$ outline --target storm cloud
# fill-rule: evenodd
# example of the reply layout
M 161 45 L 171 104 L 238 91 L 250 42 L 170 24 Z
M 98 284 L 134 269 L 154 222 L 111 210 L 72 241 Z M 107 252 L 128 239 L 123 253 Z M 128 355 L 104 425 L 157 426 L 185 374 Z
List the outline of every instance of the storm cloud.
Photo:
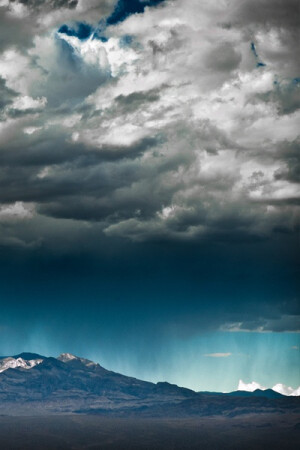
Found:
M 17 248 L 71 252 L 74 247 L 99 251 L 110 242 L 130 242 L 145 245 L 150 243 L 233 246 L 251 244 L 284 247 L 285 243 L 294 248 L 299 230 L 299 94 L 300 84 L 297 49 L 299 3 L 295 1 L 265 1 L 236 0 L 222 1 L 188 0 L 135 2 L 132 8 L 120 0 L 18 1 L 0 0 L 0 132 L 0 245 L 6 250 Z M 281 311 L 277 303 L 273 318 L 270 303 L 263 316 L 245 317 L 242 310 L 226 319 L 211 321 L 216 329 L 273 331 L 299 330 L 296 312 Z M 290 305 L 295 300 L 292 295 L 286 300 Z

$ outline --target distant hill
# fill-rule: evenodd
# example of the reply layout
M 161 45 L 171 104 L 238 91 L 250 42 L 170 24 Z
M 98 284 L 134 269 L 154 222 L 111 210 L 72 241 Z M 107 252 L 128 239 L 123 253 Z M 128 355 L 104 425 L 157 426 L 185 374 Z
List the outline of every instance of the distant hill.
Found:
M 281 398 L 285 396 L 271 389 L 266 389 L 264 390 L 258 389 L 255 390 L 251 392 L 247 391 L 236 391 L 226 394 L 230 396 L 245 397 L 261 397 L 273 399 L 276 398 Z

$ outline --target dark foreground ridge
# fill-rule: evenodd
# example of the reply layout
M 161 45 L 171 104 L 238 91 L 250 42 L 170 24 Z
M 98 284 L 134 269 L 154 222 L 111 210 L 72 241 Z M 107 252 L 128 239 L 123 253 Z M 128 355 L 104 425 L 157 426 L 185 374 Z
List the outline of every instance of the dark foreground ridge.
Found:
M 207 393 L 197 392 L 171 384 L 165 382 L 153 383 L 126 376 L 110 371 L 91 361 L 68 354 L 63 354 L 56 358 L 33 354 L 23 353 L 12 357 L 0 358 L 0 414 L 11 416 L 33 416 L 64 414 L 71 414 L 98 415 L 109 417 L 179 418 L 220 416 L 229 418 L 251 414 L 296 414 L 300 412 L 300 399 L 296 397 L 286 397 L 272 391 L 255 391 L 254 393 L 236 392 L 229 394 Z
M 128 418 L 76 415 L 57 415 L 34 417 L 0 417 L 0 448 L 4 450 L 98 450 L 265 450 L 299 450 L 300 420 L 293 414 L 276 415 L 272 414 L 254 414 L 230 418 L 224 418 L 220 416 L 209 417 L 173 418 Z

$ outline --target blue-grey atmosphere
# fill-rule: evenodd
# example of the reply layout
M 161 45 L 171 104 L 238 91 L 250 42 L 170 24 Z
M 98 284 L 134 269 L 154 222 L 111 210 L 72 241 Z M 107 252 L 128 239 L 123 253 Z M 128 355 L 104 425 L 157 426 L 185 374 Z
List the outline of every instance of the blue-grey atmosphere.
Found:
M 297 54 L 299 39 L 299 4 L 298 0 L 15 0 L 0 0 L 0 356 L 32 351 L 49 357 L 68 352 L 100 363 L 105 368 L 148 381 L 166 381 L 196 390 L 228 392 L 237 389 L 240 380 L 268 388 L 280 383 L 295 390 L 300 385 L 299 220 L 299 137 L 300 69 Z

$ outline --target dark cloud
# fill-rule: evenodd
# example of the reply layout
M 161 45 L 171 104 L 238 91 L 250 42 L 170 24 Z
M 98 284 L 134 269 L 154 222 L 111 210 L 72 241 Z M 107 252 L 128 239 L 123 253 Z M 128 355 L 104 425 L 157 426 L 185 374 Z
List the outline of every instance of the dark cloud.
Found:
M 67 8 L 71 9 L 76 8 L 77 4 L 78 4 L 78 0 L 26 0 L 19 0 L 19 3 L 26 5 L 28 8 L 32 8 L 35 12 L 38 9 L 50 9 L 50 10 L 63 8 Z
M 0 110 L 3 110 L 6 106 L 11 105 L 14 99 L 17 95 L 17 93 L 13 90 L 8 88 L 4 79 L 0 77 Z
M 40 28 L 38 21 L 40 15 L 48 14 L 60 8 L 75 8 L 77 4 L 77 1 L 72 1 L 36 0 L 28 1 L 24 0 L 16 1 L 10 0 L 6 6 L 0 7 L 0 50 L 3 50 L 8 47 L 13 46 L 17 46 L 23 49 L 32 45 L 35 34 L 42 31 Z M 20 6 L 24 9 L 19 8 Z M 46 31 L 44 27 L 44 32 Z
M 154 102 L 159 100 L 160 94 L 160 90 L 154 89 L 146 92 L 135 92 L 130 94 L 126 96 L 122 94 L 116 97 L 115 102 L 117 103 L 117 107 L 123 107 L 125 111 L 133 111 L 139 108 L 145 103 L 150 102 Z
M 231 323 L 223 325 L 223 329 L 229 331 L 235 331 L 266 332 L 300 332 L 300 315 L 293 315 L 295 316 L 285 315 L 272 319 L 264 318 L 260 317 L 253 320 L 247 320 L 235 323 Z
M 7 14 L 8 9 L 4 7 L 0 7 L 0 52 L 12 46 L 16 45 L 23 49 L 25 47 L 32 45 L 32 39 L 34 35 L 34 30 L 31 28 L 32 26 L 31 22 L 25 17 L 22 21 L 17 17 L 11 16 Z
M 288 141 L 281 143 L 278 147 L 278 154 L 277 152 L 278 157 L 282 159 L 285 163 L 285 167 L 281 170 L 277 170 L 275 173 L 275 179 L 285 179 L 290 181 L 294 183 L 298 183 L 300 175 L 300 161 L 299 157 L 300 145 L 300 140 L 298 139 L 289 143 Z
M 229 72 L 238 68 L 239 64 L 241 61 L 241 54 L 239 54 L 231 43 L 223 43 L 218 46 L 215 46 L 206 59 L 206 62 L 209 68 L 213 70 Z
M 243 25 L 252 24 L 255 26 L 270 27 L 274 26 L 279 28 L 283 27 L 296 29 L 298 26 L 299 4 L 298 0 L 255 0 L 250 2 L 249 0 L 239 1 L 234 15 Z
M 13 46 L 17 46 L 22 51 L 34 45 L 34 39 L 36 35 L 46 33 L 53 30 L 53 28 L 62 26 L 64 21 L 79 22 L 89 21 L 96 25 L 104 17 L 110 14 L 115 5 L 116 0 L 94 0 L 87 2 L 75 0 L 8 0 L 5 5 L 0 7 L 0 50 L 2 51 Z
M 286 80 L 280 83 L 281 82 L 274 81 L 274 86 L 272 90 L 258 96 L 256 97 L 265 102 L 269 102 L 276 105 L 278 109 L 279 114 L 291 114 L 295 112 L 299 109 L 300 105 L 300 82 L 297 78 L 292 80 Z
M 298 76 L 300 70 L 299 61 L 295 54 L 299 37 L 299 32 L 298 21 L 300 10 L 298 0 L 274 0 L 252 1 L 244 0 L 237 2 L 232 18 L 232 24 L 243 27 L 246 35 L 250 38 L 255 36 L 262 31 L 268 34 L 264 40 L 259 39 L 260 47 L 260 53 L 259 55 L 264 63 L 271 62 L 276 66 L 277 72 L 292 78 Z M 275 38 L 278 44 L 274 46 L 274 38 Z
M 293 252 L 299 227 L 299 154 L 297 132 L 297 118 L 299 102 L 295 52 L 295 2 L 230 2 L 227 9 L 217 2 L 204 5 L 194 1 L 164 2 L 160 8 L 144 8 L 160 2 L 136 2 L 130 9 L 127 2 L 95 2 L 13 2 L 0 9 L 3 37 L 0 71 L 1 109 L 0 168 L 0 209 L 1 245 L 6 248 L 21 248 L 30 252 L 75 252 L 74 247 L 98 255 L 106 248 L 114 245 L 121 253 L 126 241 L 128 255 L 137 242 L 145 251 L 146 245 L 191 246 L 181 255 L 183 262 L 190 253 L 220 245 L 232 257 L 241 248 L 255 248 L 255 261 L 260 259 L 267 245 L 272 260 L 272 250 Z M 228 300 L 238 282 L 227 268 L 227 276 L 231 281 L 223 306 L 218 299 L 219 314 L 205 306 L 211 329 L 223 327 L 227 301 L 235 307 L 225 323 L 243 323 L 242 327 L 281 330 L 294 328 L 294 313 L 277 309 L 276 318 L 271 313 L 273 289 L 269 280 L 267 307 L 264 311 L 255 300 L 251 317 L 247 292 L 238 289 L 238 297 L 247 296 L 247 315 L 237 300 Z M 207 250 L 202 260 L 188 262 L 189 271 L 200 265 L 205 274 L 216 272 L 214 265 L 220 256 L 217 251 L 212 258 Z M 113 17 L 106 28 L 106 39 L 91 39 L 92 32 L 100 33 L 107 17 Z M 193 328 L 205 327 L 200 306 Z M 176 323 L 186 311 L 179 309 L 172 323 Z M 180 270 L 172 266 L 177 279 L 181 270 L 188 276 L 181 263 Z M 203 299 L 212 288 L 211 282 L 200 295 Z M 214 261 L 206 273 L 203 260 Z M 218 291 L 211 298 L 220 299 L 224 293 Z M 201 274 L 197 272 L 193 279 L 194 287 Z M 263 285 L 262 280 L 253 294 L 253 298 Z M 280 270 L 268 278 L 280 277 Z M 161 259 L 158 251 L 153 261 Z M 192 303 L 198 305 L 196 294 Z M 247 266 L 247 255 L 242 263 Z

